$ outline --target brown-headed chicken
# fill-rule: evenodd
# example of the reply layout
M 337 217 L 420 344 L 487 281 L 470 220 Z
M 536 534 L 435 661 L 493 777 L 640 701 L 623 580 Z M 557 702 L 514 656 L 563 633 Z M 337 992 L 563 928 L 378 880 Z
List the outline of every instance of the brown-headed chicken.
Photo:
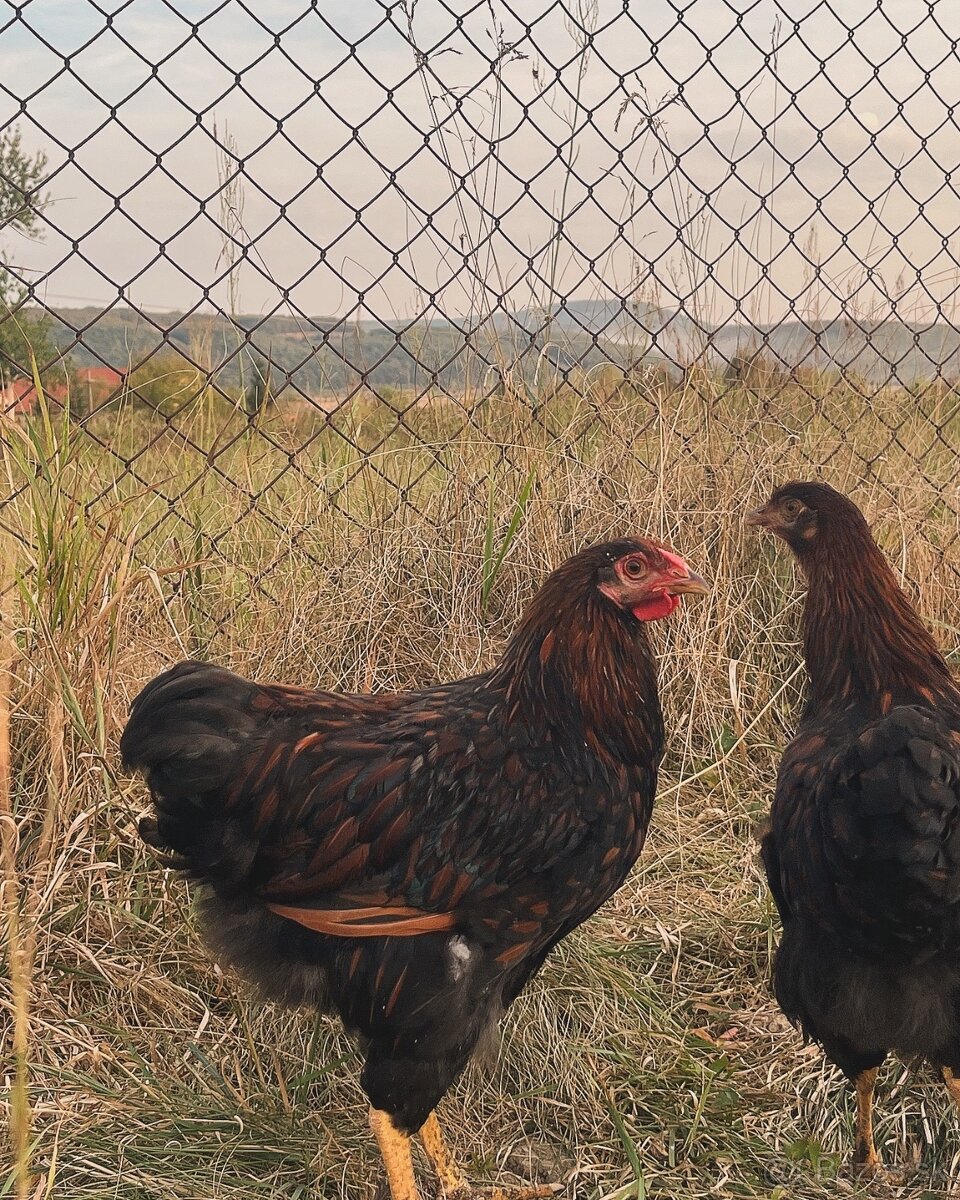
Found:
M 762 841 L 762 859 L 784 928 L 774 967 L 775 996 L 787 1017 L 820 1046 L 855 1086 L 857 1105 L 855 1164 L 867 1174 L 879 1170 L 871 1119 L 877 1072 L 889 1052 L 926 1059 L 941 1070 L 954 1101 L 960 1102 L 960 693 L 936 643 L 898 583 L 857 506 L 826 484 L 794 482 L 779 488 L 746 522 L 773 532 L 790 546 L 808 581 L 802 628 L 809 689 L 799 727 L 781 762 L 771 816 L 772 828 Z

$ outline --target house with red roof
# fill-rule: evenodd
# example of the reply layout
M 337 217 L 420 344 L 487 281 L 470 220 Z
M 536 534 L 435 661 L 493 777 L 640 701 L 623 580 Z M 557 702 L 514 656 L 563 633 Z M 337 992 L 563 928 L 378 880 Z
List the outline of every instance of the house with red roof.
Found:
M 126 378 L 125 373 L 106 366 L 91 366 L 77 368 L 72 375 L 75 402 L 79 403 L 79 410 L 88 412 L 104 402 L 123 386 Z M 0 413 L 9 416 L 23 416 L 35 412 L 38 406 L 38 399 L 33 379 L 19 376 L 0 387 Z M 65 403 L 70 392 L 65 383 L 47 378 L 41 383 L 45 399 Z

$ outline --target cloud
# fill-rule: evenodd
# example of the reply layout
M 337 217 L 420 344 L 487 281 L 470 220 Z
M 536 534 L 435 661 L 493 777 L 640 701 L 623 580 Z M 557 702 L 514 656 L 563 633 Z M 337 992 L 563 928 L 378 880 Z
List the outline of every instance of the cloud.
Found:
M 654 294 L 666 303 L 693 299 L 720 320 L 765 292 L 768 311 L 783 313 L 802 300 L 812 268 L 802 247 L 815 240 L 823 277 L 839 291 L 863 261 L 878 268 L 876 294 L 921 262 L 934 292 L 949 288 L 952 256 L 939 231 L 952 232 L 955 195 L 943 182 L 958 167 L 956 127 L 945 118 L 960 19 L 912 0 L 850 0 L 841 19 L 813 0 L 765 6 L 692 3 L 679 21 L 675 4 L 654 0 L 625 11 L 619 0 L 569 6 L 584 28 L 557 7 L 526 0 L 512 17 L 506 9 L 469 6 L 459 22 L 439 0 L 421 0 L 414 9 L 412 47 L 404 9 L 370 0 L 330 3 L 306 10 L 299 0 L 276 0 L 258 20 L 237 4 L 181 2 L 176 13 L 157 0 L 119 8 L 111 27 L 93 5 L 39 0 L 0 36 L 1 115 L 10 119 L 28 96 L 22 127 L 30 147 L 47 152 L 54 174 L 46 240 L 16 247 L 16 261 L 52 304 L 74 296 L 107 302 L 123 285 L 138 304 L 187 309 L 209 297 L 224 304 L 223 181 L 237 171 L 242 212 L 239 288 L 243 308 L 263 312 L 288 304 L 312 314 L 351 310 L 362 292 L 366 309 L 385 318 L 435 305 L 454 313 L 501 292 L 517 305 L 561 295 Z

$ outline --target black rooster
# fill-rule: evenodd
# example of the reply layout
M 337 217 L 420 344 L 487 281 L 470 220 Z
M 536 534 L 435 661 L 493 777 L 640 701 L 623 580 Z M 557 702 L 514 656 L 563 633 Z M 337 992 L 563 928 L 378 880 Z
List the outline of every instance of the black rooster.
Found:
M 433 1109 L 468 1061 L 482 1032 L 510 1004 L 556 944 L 617 891 L 640 854 L 651 812 L 663 742 L 662 719 L 646 622 L 673 612 L 682 593 L 705 592 L 706 586 L 677 556 L 649 540 L 626 538 L 586 550 L 556 569 L 530 604 L 499 664 L 490 672 L 411 694 L 343 695 L 254 683 L 224 670 L 194 662 L 181 663 L 151 682 L 134 702 L 120 748 L 126 767 L 144 771 L 157 818 L 140 823 L 144 841 L 167 852 L 166 862 L 204 884 L 200 918 L 211 949 L 279 1001 L 335 1011 L 366 1040 L 362 1081 L 394 1200 L 416 1200 L 409 1136 L 418 1131 L 446 1197 L 467 1191 L 466 1181 L 445 1150 Z
M 793 550 L 808 582 L 802 633 L 810 687 L 799 730 L 783 756 L 762 858 L 784 928 L 774 967 L 774 992 L 786 1016 L 816 1042 L 856 1087 L 857 1109 L 855 1163 L 868 1174 L 880 1168 L 872 1132 L 872 1104 L 878 1069 L 888 1052 L 922 1057 L 940 1068 L 953 1099 L 960 1105 L 960 695 L 936 644 L 899 586 L 856 505 L 826 484 L 794 482 L 781 487 L 746 522 L 778 534 Z

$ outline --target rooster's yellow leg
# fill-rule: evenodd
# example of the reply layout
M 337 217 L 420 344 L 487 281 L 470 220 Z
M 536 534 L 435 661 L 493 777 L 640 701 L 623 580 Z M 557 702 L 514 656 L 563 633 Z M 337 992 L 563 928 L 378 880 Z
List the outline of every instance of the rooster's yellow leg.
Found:
M 425 1151 L 434 1169 L 444 1198 L 454 1196 L 457 1192 L 466 1190 L 468 1186 L 466 1179 L 446 1145 L 435 1113 L 432 1112 L 418 1133 Z
M 866 1174 L 875 1174 L 879 1169 L 881 1164 L 875 1148 L 873 1130 L 873 1104 L 878 1068 L 874 1067 L 860 1073 L 854 1080 L 857 1104 L 856 1127 L 856 1146 L 854 1160 L 857 1169 Z
M 445 1143 L 436 1115 L 432 1113 L 418 1133 L 425 1151 L 437 1175 L 443 1200 L 544 1200 L 548 1197 L 553 1197 L 559 1189 L 553 1185 L 522 1187 L 513 1189 L 495 1188 L 472 1188 Z
M 396 1129 L 388 1113 L 371 1107 L 369 1117 L 370 1125 L 378 1144 L 386 1171 L 392 1200 L 420 1200 L 413 1170 L 410 1138 Z
M 942 1072 L 945 1084 L 951 1097 L 960 1110 L 960 1078 L 950 1067 L 943 1067 Z

